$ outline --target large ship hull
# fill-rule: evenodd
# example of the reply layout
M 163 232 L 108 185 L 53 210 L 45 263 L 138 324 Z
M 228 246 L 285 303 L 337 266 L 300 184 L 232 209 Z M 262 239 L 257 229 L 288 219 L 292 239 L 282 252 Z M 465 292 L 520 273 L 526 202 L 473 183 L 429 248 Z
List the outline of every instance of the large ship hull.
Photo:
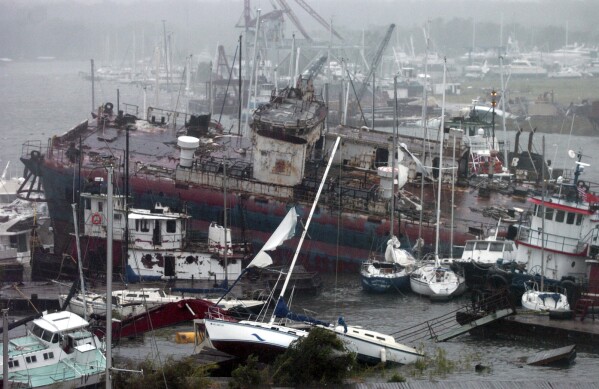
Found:
M 431 251 L 436 238 L 436 228 L 433 215 L 438 183 L 443 182 L 441 204 L 442 220 L 439 230 L 440 253 L 448 253 L 451 247 L 457 248 L 496 222 L 479 211 L 486 207 L 512 207 L 515 199 L 508 193 L 491 189 L 481 196 L 476 189 L 450 186 L 451 170 L 439 177 L 421 180 L 414 170 L 405 187 L 391 192 L 382 185 L 377 168 L 390 165 L 394 149 L 388 133 L 346 128 L 325 131 L 326 106 L 311 99 L 305 99 L 297 90 L 287 96 L 273 96 L 272 104 L 255 112 L 250 136 L 223 134 L 222 129 L 204 129 L 193 127 L 194 117 L 186 117 L 185 127 L 174 123 L 182 114 L 149 108 L 145 119 L 114 113 L 110 102 L 99 109 L 94 120 L 84 121 L 61 136 L 50 139 L 45 147 L 29 148 L 21 159 L 29 172 L 41 178 L 54 228 L 55 253 L 74 252 L 72 235 L 74 231 L 72 203 L 81 203 L 79 196 L 101 177 L 106 178 L 106 164 L 114 166 L 114 183 L 117 193 L 130 195 L 132 207 L 151 209 L 157 202 L 191 216 L 191 230 L 206 231 L 212 221 L 222 223 L 225 215 L 233 236 L 249 241 L 259 250 L 293 204 L 302 218 L 307 218 L 323 169 L 330 138 L 341 137 L 343 142 L 313 218 L 305 249 L 300 254 L 300 261 L 307 269 L 323 272 L 356 272 L 373 249 L 385 247 L 390 231 L 394 231 L 405 249 L 412 249 L 420 237 L 424 242 L 422 252 Z M 424 164 L 434 166 L 433 156 L 438 154 L 439 143 L 425 144 L 422 139 L 405 137 L 399 140 L 410 144 L 410 151 L 421 156 Z M 297 244 L 297 239 L 291 239 L 272 255 L 275 263 L 287 264 Z M 186 143 L 177 143 L 182 138 L 195 139 L 199 147 L 189 150 Z M 454 150 L 454 155 L 467 156 L 467 150 Z M 396 195 L 395 209 L 391 210 L 391 193 Z M 391 228 L 390 220 L 397 224 Z

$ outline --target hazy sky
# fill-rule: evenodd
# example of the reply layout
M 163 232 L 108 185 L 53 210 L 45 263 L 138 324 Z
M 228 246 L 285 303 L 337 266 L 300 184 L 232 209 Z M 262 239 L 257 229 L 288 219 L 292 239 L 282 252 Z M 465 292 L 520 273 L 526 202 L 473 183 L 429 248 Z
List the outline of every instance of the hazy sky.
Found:
M 189 45 L 196 52 L 207 50 L 213 52 L 219 43 L 235 48 L 237 37 L 243 30 L 234 26 L 243 16 L 243 0 L 0 0 L 0 57 L 19 51 L 51 51 L 61 47 L 81 50 L 106 44 L 108 35 L 121 46 L 130 45 L 132 33 L 136 33 L 137 45 L 142 41 L 157 40 L 162 35 L 163 19 L 168 32 L 181 44 Z M 335 28 L 346 36 L 349 31 L 382 30 L 391 23 L 395 23 L 399 32 L 409 29 L 420 31 L 427 20 L 431 21 L 432 39 L 447 45 L 451 43 L 451 31 L 467 30 L 481 39 L 486 35 L 495 37 L 493 44 L 499 44 L 499 31 L 499 25 L 503 25 L 503 37 L 516 34 L 519 41 L 533 43 L 539 40 L 534 29 L 540 26 L 555 26 L 554 34 L 563 44 L 568 40 L 565 31 L 570 35 L 570 43 L 584 38 L 587 44 L 596 44 L 595 39 L 599 34 L 599 24 L 595 22 L 599 11 L 599 0 L 410 0 L 305 0 L 326 22 L 332 21 Z M 316 37 L 328 37 L 327 31 L 294 0 L 286 0 L 305 28 Z M 251 9 L 262 8 L 262 15 L 274 10 L 270 0 L 250 1 Z M 443 36 L 435 36 L 435 27 L 440 25 L 439 19 L 455 25 L 444 26 Z M 299 30 L 288 20 L 286 25 L 287 37 Z M 422 34 L 418 31 L 416 38 L 421 39 Z M 459 46 L 467 46 L 461 41 Z

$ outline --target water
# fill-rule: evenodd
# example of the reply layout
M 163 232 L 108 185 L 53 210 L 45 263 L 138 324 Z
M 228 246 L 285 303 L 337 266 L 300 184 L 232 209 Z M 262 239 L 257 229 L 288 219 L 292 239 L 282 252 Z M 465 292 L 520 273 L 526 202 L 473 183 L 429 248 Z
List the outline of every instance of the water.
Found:
M 2 120 L 0 136 L 3 146 L 0 161 L 2 169 L 7 161 L 11 161 L 15 173 L 22 172 L 22 167 L 18 159 L 23 142 L 31 139 L 45 141 L 52 136 L 60 134 L 88 117 L 91 110 L 91 85 L 77 74 L 81 71 L 89 72 L 89 62 L 51 62 L 13 62 L 0 65 L 0 116 Z M 599 349 L 579 347 L 576 361 L 571 367 L 561 368 L 535 367 L 523 365 L 517 359 L 560 345 L 532 340 L 480 340 L 467 334 L 445 343 L 436 345 L 427 340 L 422 344 L 430 354 L 438 347 L 446 351 L 448 358 L 458 363 L 458 367 L 444 379 L 453 380 L 529 380 L 585 382 L 595 382 Z M 455 310 L 469 300 L 433 304 L 426 300 L 413 295 L 403 296 L 394 295 L 382 296 L 363 293 L 357 274 L 338 277 L 324 276 L 326 288 L 318 297 L 297 297 L 291 307 L 298 311 L 308 309 L 320 318 L 334 321 L 342 314 L 349 325 L 360 325 L 389 334 Z M 120 358 L 139 360 L 149 357 L 163 361 L 170 355 L 181 357 L 192 353 L 193 345 L 179 345 L 174 342 L 175 331 L 191 331 L 191 324 L 171 329 L 157 331 L 141 340 L 123 341 L 114 351 L 116 361 Z M 592 153 L 599 148 L 599 137 L 572 137 L 556 134 L 546 134 L 546 155 L 555 161 L 556 166 L 565 166 L 567 149 L 580 150 L 587 155 L 583 160 L 594 165 Z M 122 102 L 134 103 L 142 107 L 144 92 L 141 88 L 119 85 Z M 116 103 L 116 84 L 96 84 L 96 105 L 109 101 Z M 599 182 L 598 175 L 590 166 L 583 176 L 583 180 Z M 491 368 L 489 373 L 476 373 L 473 366 L 479 363 Z M 404 376 L 411 378 L 410 368 L 405 367 L 400 370 Z M 154 93 L 148 92 L 148 106 L 153 102 Z M 175 95 L 168 100 L 173 104 L 178 100 Z M 513 139 L 513 132 L 509 132 L 509 139 Z M 538 142 L 540 133 L 535 138 Z

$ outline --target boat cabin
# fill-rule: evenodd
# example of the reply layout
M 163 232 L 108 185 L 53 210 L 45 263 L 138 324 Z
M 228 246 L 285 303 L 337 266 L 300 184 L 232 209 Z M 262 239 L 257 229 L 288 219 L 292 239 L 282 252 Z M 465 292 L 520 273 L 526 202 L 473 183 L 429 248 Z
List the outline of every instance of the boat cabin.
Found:
M 471 262 L 470 261 L 481 264 L 496 264 L 500 262 L 510 262 L 516 260 L 516 250 L 515 241 L 507 240 L 484 239 L 484 240 L 467 240 L 462 254 L 461 261 Z

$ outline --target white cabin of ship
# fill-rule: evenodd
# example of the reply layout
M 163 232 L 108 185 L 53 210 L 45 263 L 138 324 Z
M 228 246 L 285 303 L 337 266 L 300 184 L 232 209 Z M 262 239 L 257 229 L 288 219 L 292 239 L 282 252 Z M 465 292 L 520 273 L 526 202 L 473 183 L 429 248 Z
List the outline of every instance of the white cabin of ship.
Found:
M 129 235 L 129 240 L 131 247 L 141 249 L 153 249 L 157 247 L 166 250 L 179 249 L 183 247 L 186 236 L 186 221 L 190 216 L 181 213 L 171 212 L 169 208 L 157 203 L 153 210 L 131 208 L 128 215 Z M 125 232 L 126 215 L 122 196 L 114 196 L 113 200 L 114 212 L 109 212 L 107 204 L 107 196 L 103 194 L 84 194 L 84 234 L 91 237 L 106 238 L 108 217 L 113 217 L 113 235 L 116 240 L 122 240 Z
M 483 264 L 495 264 L 499 262 L 510 262 L 516 260 L 516 249 L 514 241 L 508 240 L 483 239 L 479 240 L 467 240 L 462 254 L 461 261 L 473 262 Z
M 563 197 L 547 197 L 543 200 L 540 196 L 529 199 L 533 204 L 529 226 L 520 226 L 517 238 L 518 250 L 518 259 L 527 261 L 527 268 L 544 268 L 546 277 L 559 280 L 563 277 L 572 277 L 583 280 L 587 279 L 588 269 L 585 261 L 592 249 L 596 248 L 599 243 L 599 213 L 587 203 L 577 200 L 568 199 Z
M 144 250 L 180 250 L 185 247 L 187 236 L 187 221 L 190 217 L 189 215 L 170 211 L 169 207 L 156 203 L 154 209 L 150 210 L 135 208 L 130 208 L 128 217 L 129 231 L 129 242 L 130 248 Z M 95 194 L 85 193 L 81 195 L 84 200 L 84 235 L 90 237 L 107 238 L 107 219 L 109 215 L 107 204 L 107 196 L 103 194 Z M 233 254 L 233 242 L 231 238 L 231 228 L 226 229 L 214 221 L 209 225 L 208 240 L 208 252 L 224 255 L 225 244 L 228 248 L 228 254 Z M 115 240 L 123 240 L 125 232 L 126 215 L 122 196 L 114 196 L 113 201 L 114 210 L 112 214 L 113 220 L 113 235 Z
M 94 357 L 93 353 L 99 345 L 98 339 L 85 328 L 90 324 L 80 317 L 68 311 L 63 311 L 44 315 L 40 318 L 34 320 L 32 326 L 27 331 L 27 336 L 15 338 L 9 341 L 8 366 L 9 372 L 15 372 L 57 364 L 57 360 L 64 360 L 70 354 L 74 352 L 75 360 L 79 363 L 89 363 Z

